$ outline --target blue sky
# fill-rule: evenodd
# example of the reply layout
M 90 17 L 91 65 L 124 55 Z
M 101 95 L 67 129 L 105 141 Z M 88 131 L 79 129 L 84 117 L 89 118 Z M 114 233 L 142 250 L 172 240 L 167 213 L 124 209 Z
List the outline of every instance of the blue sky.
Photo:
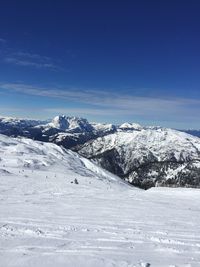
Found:
M 176 0 L 104 1 L 78 1 L 74 0 L 42 1 L 7 0 L 0 3 L 0 115 L 5 116 L 12 116 L 44 119 L 53 117 L 58 114 L 81 116 L 93 121 L 120 123 L 125 121 L 136 122 L 147 125 L 159 125 L 178 128 L 200 128 L 199 118 L 200 110 L 200 12 L 200 0 L 180 1 Z

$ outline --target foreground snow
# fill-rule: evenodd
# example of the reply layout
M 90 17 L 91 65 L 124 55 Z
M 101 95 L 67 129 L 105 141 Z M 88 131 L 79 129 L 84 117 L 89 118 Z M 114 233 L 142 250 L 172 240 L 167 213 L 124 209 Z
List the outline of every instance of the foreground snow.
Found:
M 156 188 L 146 191 L 140 190 L 127 185 L 117 178 L 86 160 L 69 151 L 64 151 L 59 147 L 52 144 L 45 144 L 25 139 L 12 139 L 0 135 L 0 266 L 5 267 L 15 266 L 20 267 L 56 267 L 112 267 L 116 266 L 123 267 L 145 266 L 160 267 L 193 267 L 200 266 L 200 190 L 188 189 Z M 73 181 L 77 178 L 78 184 Z

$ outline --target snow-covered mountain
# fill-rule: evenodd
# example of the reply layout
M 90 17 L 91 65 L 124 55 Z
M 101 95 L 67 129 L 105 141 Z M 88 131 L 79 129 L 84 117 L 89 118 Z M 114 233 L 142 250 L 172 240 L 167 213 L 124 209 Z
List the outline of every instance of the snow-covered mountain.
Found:
M 92 123 L 92 127 L 94 131 L 97 135 L 102 135 L 112 133 L 116 131 L 117 130 L 117 126 L 116 126 L 112 124 L 108 124 L 96 123 Z
M 40 173 L 40 174 L 45 173 L 47 178 L 56 177 L 56 173 L 59 173 L 59 170 L 66 174 L 66 180 L 74 182 L 72 178 L 77 178 L 82 179 L 81 182 L 83 183 L 85 177 L 92 177 L 93 182 L 102 184 L 102 180 L 106 184 L 110 182 L 115 184 L 119 184 L 120 186 L 125 185 L 121 179 L 112 174 L 86 159 L 80 156 L 76 153 L 70 150 L 67 150 L 56 145 L 51 143 L 45 143 L 37 141 L 32 140 L 27 138 L 13 138 L 5 136 L 0 134 L 0 171 L 1 175 L 6 174 L 12 176 L 14 176 L 20 172 L 18 171 L 22 171 L 22 175 L 35 172 Z
M 47 123 L 47 121 L 33 120 L 26 119 L 22 119 L 10 117 L 0 117 L 0 122 L 2 125 L 6 125 L 18 127 L 24 128 L 22 127 L 31 127 L 42 124 Z
M 90 140 L 116 131 L 116 126 L 111 124 L 89 123 L 86 119 L 82 118 L 74 117 L 69 117 L 64 115 L 60 115 L 55 117 L 52 121 L 46 124 L 33 127 L 41 132 L 37 136 L 37 140 L 53 142 L 66 148 L 71 148 L 80 144 L 82 144 Z
M 62 145 L 66 148 L 70 148 L 77 145 L 82 144 L 89 140 L 93 139 L 99 136 L 103 136 L 106 134 L 114 132 L 116 130 L 115 126 L 108 124 L 103 124 L 89 123 L 86 119 L 82 118 L 74 117 L 70 117 L 63 115 L 54 117 L 52 121 L 40 121 L 28 120 L 13 118 L 0 118 L 0 133 L 15 137 L 22 136 L 30 138 L 36 140 L 48 142 L 52 142 L 57 144 Z
M 34 127 L 39 125 L 47 123 L 47 121 L 32 120 L 26 119 L 21 119 L 9 117 L 0 117 L 0 133 L 5 134 L 9 136 L 26 136 L 32 138 L 35 136 L 35 132 Z
M 9 118 L 0 118 L 0 132 L 9 136 L 24 136 L 36 140 L 54 143 L 77 152 L 87 158 L 92 159 L 104 168 L 114 173 L 133 184 L 143 188 L 147 188 L 158 185 L 179 186 L 200 186 L 199 145 L 200 139 L 179 131 L 164 128 L 155 126 L 144 127 L 136 123 L 124 123 L 118 127 L 112 124 L 89 123 L 86 119 L 62 115 L 56 117 L 51 121 L 47 121 L 43 122 L 39 121 L 21 120 Z
M 195 136 L 199 137 L 200 139 L 200 130 L 190 129 L 186 130 L 182 130 L 182 131 L 192 135 Z
M 119 129 L 124 130 L 142 130 L 143 127 L 139 124 L 135 123 L 124 123 L 120 125 L 119 128 Z
M 28 120 L 13 118 L 0 118 L 0 133 L 6 135 L 15 137 L 22 136 L 41 141 L 57 143 L 66 147 L 66 148 L 70 148 L 76 145 L 81 144 L 89 140 L 106 134 L 115 131 L 115 127 L 110 125 L 90 123 L 85 119 L 76 117 L 70 117 L 62 115 L 56 117 L 51 121 L 40 121 Z
M 56 128 L 59 131 L 66 132 L 64 131 L 73 132 L 77 132 L 75 133 L 82 132 L 88 132 L 93 130 L 92 126 L 91 125 L 87 120 L 83 118 L 74 117 L 70 117 L 63 115 L 59 115 L 61 116 L 56 116 L 52 121 L 44 125 L 40 125 L 39 127 L 43 127 L 43 131 L 46 131 L 52 128 Z
M 0 134 L 0 267 L 73 267 L 159 267 L 197 267 L 200 263 L 200 223 L 200 198 L 198 189 L 173 188 L 156 188 L 145 191 L 126 184 L 119 178 L 109 173 L 88 160 L 69 150 L 63 149 L 55 144 L 39 142 L 24 138 L 12 138 Z
M 174 186 L 189 186 L 200 187 L 200 139 L 184 133 L 175 130 L 162 128 L 164 129 L 142 129 L 141 131 L 123 132 L 119 131 L 113 134 L 98 138 L 92 141 L 86 143 L 77 151 L 83 156 L 93 160 L 104 168 L 118 175 L 127 180 L 134 185 L 144 188 L 161 185 Z

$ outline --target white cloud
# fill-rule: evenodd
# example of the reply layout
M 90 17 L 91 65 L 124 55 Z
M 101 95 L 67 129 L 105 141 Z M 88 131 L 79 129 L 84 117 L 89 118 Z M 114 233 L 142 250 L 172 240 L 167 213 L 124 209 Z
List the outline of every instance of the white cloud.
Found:
M 20 51 L 13 54 L 20 57 L 24 57 L 32 59 L 37 59 L 41 61 L 51 60 L 51 58 L 44 56 L 38 55 L 40 54 L 35 54 L 27 52 L 20 52 Z
M 65 114 L 83 116 L 93 115 L 98 116 L 108 116 L 106 115 L 112 116 L 121 115 L 121 110 L 115 110 L 113 113 L 113 109 L 107 109 L 89 108 L 62 108 L 56 107 L 58 108 L 46 108 L 42 110 L 45 112 L 47 112 L 57 114 Z M 128 112 L 127 110 L 127 115 L 130 114 L 129 110 Z
M 45 97 L 55 98 L 77 103 L 78 108 L 82 104 L 87 105 L 87 108 L 81 109 L 80 108 L 72 109 L 60 108 L 48 109 L 45 111 L 61 113 L 73 113 L 104 115 L 109 114 L 114 116 L 127 115 L 131 115 L 149 118 L 161 118 L 174 121 L 177 118 L 182 121 L 187 119 L 198 120 L 197 116 L 200 112 L 200 100 L 196 99 L 176 98 L 171 98 L 141 97 L 118 93 L 93 90 L 85 90 L 74 88 L 48 88 L 16 83 L 0 83 L 0 90 L 7 90 L 30 95 Z
M 16 49 L 13 49 L 8 46 L 6 40 L 2 38 L 0 38 L 0 44 L 7 44 L 0 50 L 1 56 L 1 61 L 5 63 L 24 67 L 30 67 L 40 69 L 47 69 L 53 71 L 59 71 L 66 72 L 69 71 L 62 67 L 58 61 L 46 56 L 40 55 L 35 53 L 31 53 L 26 51 L 16 51 Z
M 54 68 L 54 65 L 47 63 L 49 64 L 45 63 L 41 63 L 24 60 L 21 60 L 16 58 L 8 57 L 9 58 L 5 58 L 5 62 L 7 63 L 11 63 L 21 66 L 30 66 L 38 68 Z
M 8 53 L 6 54 L 4 58 L 4 62 L 10 64 L 21 66 L 38 68 L 39 69 L 48 69 L 54 71 L 66 71 L 66 70 L 55 63 L 51 58 L 44 56 L 27 52 L 15 52 L 10 54 Z

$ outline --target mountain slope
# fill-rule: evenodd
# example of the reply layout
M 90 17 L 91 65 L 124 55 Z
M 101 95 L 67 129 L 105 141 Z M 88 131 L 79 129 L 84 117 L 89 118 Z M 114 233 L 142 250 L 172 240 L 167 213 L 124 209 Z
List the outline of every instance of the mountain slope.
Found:
M 74 117 L 69 117 L 64 115 L 60 115 L 52 119 L 52 121 L 40 121 L 28 120 L 13 118 L 0 118 L 0 133 L 6 135 L 15 137 L 20 136 L 27 137 L 35 140 L 47 142 L 52 142 L 65 147 L 66 148 L 71 148 L 77 145 L 82 144 L 90 140 L 116 131 L 116 126 L 109 124 L 105 124 L 89 123 L 86 119 L 82 118 Z
M 182 130 L 182 131 L 194 136 L 199 137 L 200 139 L 200 130 Z
M 79 177 L 84 180 L 84 177 L 94 177 L 92 181 L 101 184 L 103 180 L 106 184 L 110 182 L 115 184 L 119 184 L 120 188 L 127 185 L 122 182 L 121 179 L 85 159 L 80 156 L 76 153 L 65 149 L 51 143 L 46 143 L 30 140 L 32 139 L 20 138 L 11 138 L 0 134 L 0 167 L 1 173 L 8 173 L 12 176 L 17 174 L 19 169 L 24 173 L 32 173 L 37 172 L 49 174 L 44 177 L 46 178 L 51 177 L 56 177 L 58 172 L 66 173 L 66 181 L 73 182 L 70 177 Z
M 46 142 L 51 142 L 78 152 L 85 157 L 92 159 L 104 168 L 114 173 L 133 184 L 146 189 L 150 187 L 159 185 L 174 186 L 185 186 L 200 187 L 199 146 L 199 138 L 194 139 L 191 135 L 187 135 L 182 132 L 158 127 L 143 127 L 136 123 L 123 123 L 120 127 L 111 124 L 89 123 L 86 119 L 73 117 L 63 116 L 56 116 L 52 121 L 44 123 L 40 121 L 21 120 L 9 118 L 0 118 L 0 132 L 9 136 L 24 136 L 33 139 Z
M 139 131 L 125 132 L 118 132 L 95 140 L 87 143 L 80 147 L 78 152 L 85 157 L 91 159 L 106 169 L 118 175 L 127 180 L 134 185 L 144 188 L 147 188 L 158 185 L 185 186 L 200 186 L 200 139 L 178 131 L 170 129 L 164 129 L 148 129 Z
M 198 189 L 178 189 L 156 188 L 146 191 L 137 189 L 129 186 L 118 178 L 72 152 L 64 150 L 54 144 L 38 142 L 22 138 L 15 139 L 0 135 L 0 260 L 0 266 L 13 267 L 86 267 L 170 267 L 174 266 L 181 267 L 197 267 L 200 263 L 200 255 L 199 251 L 200 245 L 200 201 Z
M 35 126 L 41 125 L 42 124 L 47 123 L 47 121 L 31 120 L 26 119 L 22 119 L 7 117 L 0 117 L 0 134 L 4 134 L 10 136 L 23 136 L 33 138 L 38 135 L 38 131 L 35 130 Z

